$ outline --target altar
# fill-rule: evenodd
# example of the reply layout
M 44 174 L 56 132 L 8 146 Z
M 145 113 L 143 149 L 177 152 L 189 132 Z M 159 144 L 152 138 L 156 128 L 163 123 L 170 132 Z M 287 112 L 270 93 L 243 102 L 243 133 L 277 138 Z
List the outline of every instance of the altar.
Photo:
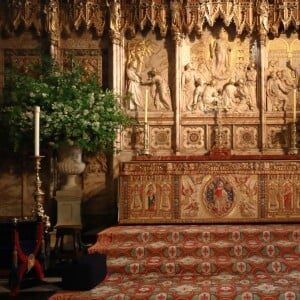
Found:
M 120 165 L 119 191 L 119 224 L 148 223 L 225 223 L 258 222 L 300 222 L 300 163 L 298 155 L 289 155 L 277 157 L 260 155 L 243 157 L 234 155 L 227 159 L 215 160 L 208 156 L 189 156 L 153 157 L 141 156 Z

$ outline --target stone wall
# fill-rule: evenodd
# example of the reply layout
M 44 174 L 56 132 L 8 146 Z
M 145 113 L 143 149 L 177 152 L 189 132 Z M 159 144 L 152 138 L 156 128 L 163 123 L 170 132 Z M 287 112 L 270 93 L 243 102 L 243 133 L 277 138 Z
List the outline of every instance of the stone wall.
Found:
M 298 1 L 191 1 L 164 0 L 142 1 L 138 4 L 126 0 L 90 1 L 84 0 L 62 1 L 57 0 L 41 1 L 14 1 L 0 3 L 0 27 L 1 31 L 0 56 L 0 89 L 4 83 L 4 69 L 10 65 L 21 69 L 38 59 L 42 49 L 48 51 L 63 67 L 69 54 L 75 55 L 86 69 L 97 72 L 104 87 L 111 88 L 124 95 L 131 93 L 130 101 L 122 103 L 124 110 L 140 121 L 140 126 L 128 128 L 121 132 L 116 143 L 116 155 L 108 158 L 98 157 L 85 157 L 87 167 L 82 177 L 83 191 L 83 218 L 88 226 L 94 226 L 103 222 L 115 222 L 117 214 L 117 204 L 119 163 L 131 160 L 132 156 L 141 154 L 164 155 L 206 155 L 214 147 L 229 148 L 234 155 L 282 155 L 298 153 L 298 135 L 294 127 L 297 118 L 300 54 L 299 25 L 300 10 Z M 16 160 L 2 148 L 4 162 L 2 166 L 0 194 L 5 204 L 0 207 L 0 217 L 28 215 L 31 210 L 33 183 L 33 163 L 31 158 L 23 157 L 16 167 Z M 55 193 L 59 186 L 59 176 L 55 167 L 55 157 L 44 148 L 45 158 L 43 162 L 42 176 L 46 197 L 46 208 L 55 221 Z M 146 90 L 149 99 L 145 107 Z

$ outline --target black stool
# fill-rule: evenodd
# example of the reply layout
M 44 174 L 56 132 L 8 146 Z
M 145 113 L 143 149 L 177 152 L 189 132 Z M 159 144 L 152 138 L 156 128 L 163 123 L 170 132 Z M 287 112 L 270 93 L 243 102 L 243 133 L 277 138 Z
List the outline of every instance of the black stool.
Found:
M 63 263 L 61 266 L 62 288 L 68 290 L 88 290 L 93 288 L 105 279 L 107 273 L 106 266 L 106 255 L 97 253 L 84 255 L 75 260 L 71 263 Z
M 81 253 L 83 249 L 83 247 L 81 239 L 81 234 L 82 226 L 80 225 L 60 225 L 56 227 L 56 239 L 54 251 L 55 255 L 55 257 L 59 259 L 66 258 L 71 258 L 78 257 Z M 66 236 L 71 236 L 72 238 L 73 249 L 67 251 L 64 247 L 64 237 Z

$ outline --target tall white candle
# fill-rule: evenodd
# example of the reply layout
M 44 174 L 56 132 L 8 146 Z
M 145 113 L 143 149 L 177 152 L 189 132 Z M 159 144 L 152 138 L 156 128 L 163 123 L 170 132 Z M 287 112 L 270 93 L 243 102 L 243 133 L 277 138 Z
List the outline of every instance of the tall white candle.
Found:
M 294 95 L 293 108 L 293 122 L 296 123 L 296 119 L 297 107 L 297 90 L 295 87 L 294 91 Z
M 40 120 L 40 108 L 39 106 L 35 106 L 34 112 L 35 128 L 34 142 L 35 148 L 35 156 L 39 156 L 40 154 Z
M 147 123 L 148 117 L 148 93 L 149 93 L 148 89 L 146 89 L 145 96 L 145 111 L 144 122 Z

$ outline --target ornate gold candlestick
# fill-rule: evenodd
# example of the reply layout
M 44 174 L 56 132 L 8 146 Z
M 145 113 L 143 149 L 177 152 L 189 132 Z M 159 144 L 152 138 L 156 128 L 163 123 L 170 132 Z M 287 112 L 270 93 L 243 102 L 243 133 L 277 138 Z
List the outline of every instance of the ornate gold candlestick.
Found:
M 215 142 L 216 148 L 221 149 L 219 148 L 223 148 L 223 139 L 222 135 L 223 131 L 223 125 L 221 109 L 223 108 L 218 105 L 217 114 L 217 133 Z
M 39 219 L 43 221 L 45 225 L 45 231 L 47 231 L 50 226 L 50 223 L 49 218 L 45 213 L 43 205 L 44 205 L 45 194 L 42 189 L 42 182 L 40 178 L 41 162 L 41 160 L 45 157 L 37 155 L 34 157 L 35 161 L 35 183 L 34 202 L 34 206 L 32 212 L 33 218 L 35 219 Z
M 288 154 L 289 154 L 293 155 L 298 154 L 297 143 L 297 138 L 296 140 L 297 133 L 296 126 L 296 122 L 294 122 L 296 121 L 292 122 L 290 128 L 291 128 L 290 132 L 290 136 L 291 140 L 290 147 Z
M 145 122 L 144 125 L 144 147 L 142 151 L 141 150 L 141 155 L 152 155 L 150 154 L 150 150 L 149 133 L 149 126 L 148 122 Z
M 44 210 L 43 206 L 44 200 L 45 195 L 41 187 L 42 186 L 42 182 L 40 178 L 41 162 L 43 158 L 43 156 L 36 156 L 34 157 L 35 161 L 35 184 L 34 201 L 34 205 L 32 213 L 34 218 L 43 218 L 44 214 Z
M 225 111 L 226 111 L 227 107 L 222 104 L 221 98 L 219 98 L 217 102 L 215 107 L 213 107 L 213 109 L 216 113 L 216 122 L 217 126 L 215 139 L 215 143 L 214 148 L 220 149 L 224 148 L 223 139 L 223 119 L 222 112 Z

